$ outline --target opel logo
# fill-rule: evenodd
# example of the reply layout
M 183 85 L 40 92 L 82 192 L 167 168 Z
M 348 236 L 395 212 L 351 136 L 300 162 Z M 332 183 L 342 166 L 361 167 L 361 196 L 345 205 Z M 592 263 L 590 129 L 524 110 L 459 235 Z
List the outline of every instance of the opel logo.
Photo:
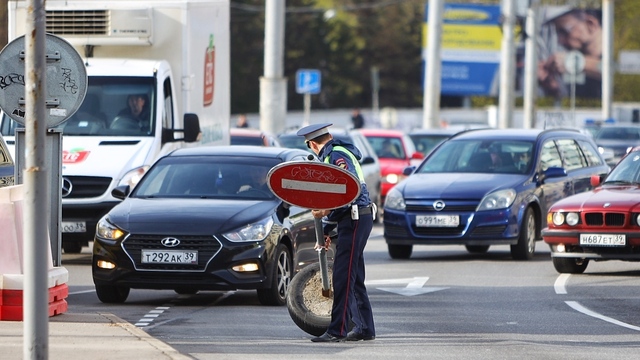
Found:
M 434 210 L 438 211 L 442 211 L 445 207 L 446 206 L 443 200 L 438 200 L 433 203 Z
M 180 244 L 180 240 L 176 238 L 170 237 L 166 237 L 168 238 L 163 238 L 160 243 L 166 247 L 175 247 L 179 245 Z
M 70 195 L 73 189 L 73 186 L 71 182 L 68 178 L 64 177 L 62 179 L 62 187 L 61 196 L 64 198 Z

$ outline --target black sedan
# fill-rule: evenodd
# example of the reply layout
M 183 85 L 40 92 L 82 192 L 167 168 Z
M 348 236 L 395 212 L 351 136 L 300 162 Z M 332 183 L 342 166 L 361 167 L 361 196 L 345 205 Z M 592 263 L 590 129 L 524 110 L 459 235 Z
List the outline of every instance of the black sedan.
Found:
M 194 294 L 201 290 L 257 289 L 259 301 L 265 305 L 284 305 L 290 280 L 300 268 L 319 259 L 313 248 L 315 244 L 315 231 L 310 210 L 287 205 L 273 195 L 264 184 L 266 174 L 269 169 L 282 162 L 307 159 L 309 152 L 296 149 L 244 146 L 223 146 L 182 149 L 177 150 L 157 161 L 130 194 L 128 186 L 116 188 L 113 195 L 124 200 L 98 222 L 93 250 L 92 272 L 97 294 L 101 301 L 107 303 L 123 303 L 132 288 L 157 289 L 171 289 L 180 294 Z

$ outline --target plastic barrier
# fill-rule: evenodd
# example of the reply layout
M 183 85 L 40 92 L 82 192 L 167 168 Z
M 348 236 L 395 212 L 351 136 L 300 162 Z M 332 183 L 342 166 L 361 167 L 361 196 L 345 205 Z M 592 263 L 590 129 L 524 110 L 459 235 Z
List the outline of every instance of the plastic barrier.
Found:
M 23 253 L 23 210 L 24 203 L 23 184 L 9 187 L 0 188 L 0 320 L 23 321 L 23 292 L 24 276 Z M 49 255 L 48 274 L 49 317 L 66 312 L 68 307 L 66 300 L 68 293 L 68 271 L 63 267 L 53 267 L 52 257 Z M 49 248 L 50 254 L 50 242 L 48 238 L 44 240 Z

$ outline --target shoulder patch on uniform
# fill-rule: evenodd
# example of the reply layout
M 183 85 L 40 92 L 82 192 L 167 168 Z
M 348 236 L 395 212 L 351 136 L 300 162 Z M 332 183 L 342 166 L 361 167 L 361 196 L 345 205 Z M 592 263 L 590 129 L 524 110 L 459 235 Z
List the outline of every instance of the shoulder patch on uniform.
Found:
M 341 168 L 346 170 L 347 168 L 348 170 L 348 165 L 347 161 L 343 158 L 339 158 L 335 160 L 335 165 L 336 165 Z

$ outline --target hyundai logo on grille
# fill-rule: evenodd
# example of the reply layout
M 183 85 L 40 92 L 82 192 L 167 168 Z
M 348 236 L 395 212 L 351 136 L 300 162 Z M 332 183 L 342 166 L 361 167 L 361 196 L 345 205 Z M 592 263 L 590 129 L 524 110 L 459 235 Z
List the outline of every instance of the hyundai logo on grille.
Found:
M 168 238 L 163 238 L 160 243 L 166 247 L 175 247 L 179 245 L 180 244 L 180 240 L 176 238 L 170 237 L 166 237 Z
M 433 206 L 436 211 L 440 211 L 444 209 L 446 205 L 445 205 L 444 201 L 440 200 L 438 200 L 434 202 Z
M 64 177 L 62 179 L 62 188 L 61 195 L 63 198 L 69 196 L 71 193 L 73 189 L 73 186 L 71 182 L 68 178 Z

